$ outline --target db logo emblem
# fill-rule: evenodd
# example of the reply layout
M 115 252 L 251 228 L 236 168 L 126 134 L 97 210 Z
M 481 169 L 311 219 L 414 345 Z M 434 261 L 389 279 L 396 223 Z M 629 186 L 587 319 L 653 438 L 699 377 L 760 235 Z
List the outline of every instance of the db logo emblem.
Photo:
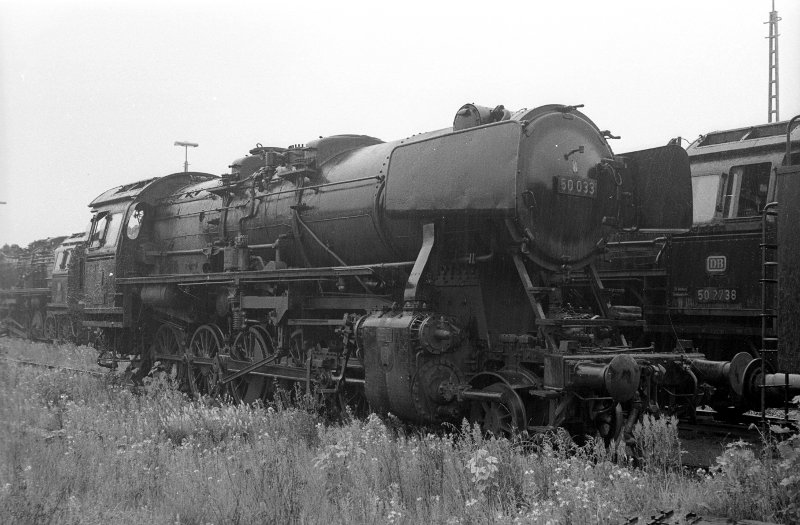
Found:
M 707 273 L 713 274 L 718 273 L 722 273 L 726 271 L 727 267 L 727 257 L 720 255 L 713 256 L 708 256 L 706 259 L 706 269 Z

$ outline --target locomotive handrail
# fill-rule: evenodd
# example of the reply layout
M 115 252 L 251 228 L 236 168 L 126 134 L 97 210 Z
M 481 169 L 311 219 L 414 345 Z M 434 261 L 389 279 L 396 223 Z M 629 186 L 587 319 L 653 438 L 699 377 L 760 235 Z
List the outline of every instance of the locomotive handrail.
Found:
M 366 181 L 371 180 L 376 180 L 380 181 L 383 180 L 384 176 L 379 175 L 377 176 L 370 176 L 358 178 L 315 185 L 298 187 L 294 189 L 277 191 L 278 192 L 271 192 L 256 196 L 256 199 L 263 199 L 275 195 L 290 193 L 294 193 L 303 190 L 314 190 L 326 187 Z
M 611 246 L 615 247 L 618 246 L 646 246 L 663 243 L 667 242 L 667 237 L 661 237 L 645 240 L 621 241 L 617 241 L 607 242 L 605 245 L 606 247 Z
M 203 249 L 188 249 L 184 250 L 151 250 L 145 251 L 145 255 L 148 256 L 160 257 L 178 255 L 198 255 L 203 253 Z
M 195 255 L 204 254 L 207 248 L 196 248 L 198 249 L 174 250 L 151 250 L 145 251 L 145 255 L 150 256 L 159 257 L 179 255 Z M 279 247 L 282 239 L 280 238 L 272 243 L 248 245 L 248 249 L 274 249 Z M 216 249 L 218 247 L 211 247 Z
M 768 218 L 777 216 L 778 202 L 770 202 L 763 207 L 761 219 L 761 242 L 759 246 L 761 251 L 761 277 L 760 281 L 761 291 L 761 312 L 760 316 L 761 328 L 761 347 L 759 353 L 763 364 L 768 365 L 767 354 L 778 354 L 777 338 L 767 336 L 768 326 L 775 317 L 776 306 L 773 304 L 771 309 L 767 304 L 768 296 L 767 285 L 778 285 L 777 275 L 768 276 L 768 268 L 776 268 L 776 260 L 768 261 L 770 250 L 776 250 L 779 246 L 768 242 Z M 762 372 L 761 390 L 760 397 L 762 422 L 766 420 L 766 402 L 767 374 Z M 775 344 L 775 348 L 767 348 L 767 341 L 771 341 Z M 787 393 L 788 391 L 788 374 L 787 376 Z

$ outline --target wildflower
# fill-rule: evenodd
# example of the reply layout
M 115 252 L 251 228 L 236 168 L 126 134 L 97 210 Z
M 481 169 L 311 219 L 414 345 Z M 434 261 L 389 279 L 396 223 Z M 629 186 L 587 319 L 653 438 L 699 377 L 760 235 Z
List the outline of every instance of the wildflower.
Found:
M 498 460 L 495 456 L 490 456 L 488 451 L 484 449 L 479 449 L 473 457 L 467 462 L 467 466 L 473 476 L 473 482 L 480 484 L 491 479 L 498 470 L 497 464 Z

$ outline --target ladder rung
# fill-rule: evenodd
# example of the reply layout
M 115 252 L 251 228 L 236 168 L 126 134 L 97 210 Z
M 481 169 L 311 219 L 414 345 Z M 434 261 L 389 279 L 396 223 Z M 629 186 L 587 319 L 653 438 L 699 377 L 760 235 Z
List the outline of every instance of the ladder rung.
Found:
M 760 317 L 765 318 L 776 318 L 777 316 L 777 314 L 773 313 L 762 313 L 761 312 Z
M 763 279 L 759 279 L 759 282 L 767 284 L 777 284 L 778 282 L 778 280 L 773 278 L 761 278 Z
M 769 341 L 770 342 L 777 342 L 779 339 L 776 337 L 765 337 L 761 339 L 765 342 Z
M 765 243 L 761 243 L 758 245 L 762 248 L 770 249 L 774 249 L 773 250 L 778 248 L 777 244 Z
M 778 262 L 772 261 L 768 261 L 761 264 L 766 267 L 776 267 L 780 264 Z

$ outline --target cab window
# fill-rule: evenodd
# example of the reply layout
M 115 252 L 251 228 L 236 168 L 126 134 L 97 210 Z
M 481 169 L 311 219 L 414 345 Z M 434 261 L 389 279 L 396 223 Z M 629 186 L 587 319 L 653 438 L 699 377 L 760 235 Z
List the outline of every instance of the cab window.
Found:
M 108 227 L 106 233 L 105 242 L 105 246 L 112 246 L 116 245 L 120 230 L 122 225 L 122 221 L 123 217 L 121 213 L 115 213 L 110 216 Z
M 105 234 L 108 224 L 109 215 L 106 213 L 100 213 L 93 219 L 89 239 L 89 249 L 100 248 L 104 244 Z
M 105 212 L 98 215 L 94 220 L 89 242 L 89 249 L 95 249 L 105 247 L 110 247 L 115 245 L 121 226 L 121 213 L 116 213 L 112 214 Z
M 56 255 L 54 263 L 53 273 L 61 273 L 67 271 L 72 251 L 67 249 L 65 249 L 56 251 Z
M 70 249 L 63 251 L 63 256 L 59 266 L 59 269 L 65 271 L 68 269 L 70 261 L 71 261 L 73 251 Z
M 696 176 L 692 178 L 693 210 L 693 224 L 699 224 L 711 222 L 715 217 L 717 210 L 717 202 L 721 178 L 719 174 L 711 175 Z
M 727 175 L 724 185 L 723 200 L 723 218 L 731 218 L 758 216 L 768 202 L 771 170 L 771 163 L 760 163 L 733 167 Z
M 143 205 L 139 204 L 132 212 L 127 223 L 126 234 L 129 239 L 134 240 L 139 236 L 144 218 L 145 213 Z

